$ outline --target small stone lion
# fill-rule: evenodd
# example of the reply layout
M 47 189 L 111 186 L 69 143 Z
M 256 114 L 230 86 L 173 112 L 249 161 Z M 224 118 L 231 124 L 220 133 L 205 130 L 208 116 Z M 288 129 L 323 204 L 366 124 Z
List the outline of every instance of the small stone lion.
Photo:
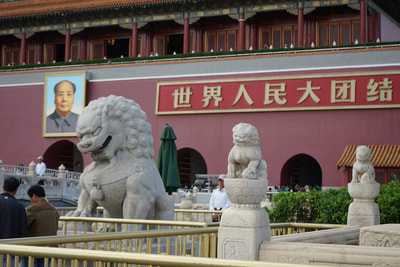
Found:
M 227 178 L 247 178 L 251 179 L 260 178 L 267 178 L 267 167 L 266 163 L 261 156 L 261 150 L 259 146 L 259 138 L 257 130 L 254 126 L 246 123 L 239 123 L 233 127 L 233 141 L 234 145 L 231 150 L 228 157 L 228 169 Z
M 353 166 L 352 180 L 351 183 L 375 183 L 375 173 L 374 168 L 370 161 L 371 153 L 370 149 L 368 147 L 364 146 L 358 146 L 356 152 L 356 161 Z
M 154 151 L 150 125 L 145 114 L 137 103 L 120 96 L 102 97 L 89 103 L 84 109 L 78 120 L 76 130 L 79 139 L 78 148 L 82 153 L 90 153 L 93 162 L 86 167 L 80 178 L 81 193 L 78 200 L 78 207 L 70 216 L 92 216 L 97 206 L 104 206 L 104 217 L 132 219 L 150 219 L 173 220 L 174 212 L 174 203 L 172 197 L 168 196 L 158 170 L 153 159 Z

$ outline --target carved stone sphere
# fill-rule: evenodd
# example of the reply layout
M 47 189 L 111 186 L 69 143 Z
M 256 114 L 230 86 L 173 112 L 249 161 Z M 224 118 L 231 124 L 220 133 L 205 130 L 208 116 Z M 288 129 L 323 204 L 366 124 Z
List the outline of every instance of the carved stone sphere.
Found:
M 268 179 L 252 179 L 230 178 L 225 178 L 224 181 L 226 192 L 231 203 L 240 204 L 258 204 L 262 201 L 265 196 L 268 186 Z

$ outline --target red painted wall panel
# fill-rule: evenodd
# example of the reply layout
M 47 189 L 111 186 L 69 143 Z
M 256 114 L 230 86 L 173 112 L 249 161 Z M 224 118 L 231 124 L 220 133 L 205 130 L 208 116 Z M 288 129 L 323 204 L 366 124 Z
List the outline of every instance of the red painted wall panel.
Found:
M 400 130 L 400 109 L 372 109 L 301 111 L 198 114 L 156 115 L 155 111 L 157 82 L 163 82 L 185 80 L 186 79 L 158 79 L 88 82 L 86 99 L 91 100 L 112 94 L 125 96 L 137 102 L 147 114 L 152 127 L 154 140 L 155 162 L 160 144 L 159 138 L 166 123 L 172 126 L 178 139 L 176 143 L 178 149 L 189 148 L 197 150 L 205 159 L 209 174 L 226 173 L 228 153 L 232 146 L 232 129 L 235 124 L 242 122 L 253 124 L 258 130 L 263 157 L 267 161 L 269 185 L 280 185 L 280 176 L 284 163 L 297 154 L 306 154 L 318 161 L 322 170 L 322 186 L 342 186 L 342 170 L 337 170 L 336 165 L 346 145 L 355 144 L 399 144 L 398 134 Z M 44 153 L 46 149 L 59 140 L 69 140 L 77 145 L 78 139 L 73 137 L 63 138 L 42 138 L 43 84 L 13 87 L 2 87 L 0 91 L 0 120 L 1 124 L 0 139 L 0 158 L 4 164 L 17 165 L 21 162 L 26 166 L 39 155 Z M 265 76 L 266 74 L 250 75 L 236 75 L 235 78 Z M 87 154 L 84 158 L 84 165 L 90 164 L 90 158 Z M 232 78 L 225 75 L 217 78 Z

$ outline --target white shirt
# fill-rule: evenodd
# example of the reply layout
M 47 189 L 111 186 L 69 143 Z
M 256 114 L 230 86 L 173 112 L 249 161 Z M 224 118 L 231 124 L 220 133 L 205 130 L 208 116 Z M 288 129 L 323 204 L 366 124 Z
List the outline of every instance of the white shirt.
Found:
M 36 166 L 36 169 L 35 170 L 37 175 L 40 176 L 44 176 L 46 168 L 46 164 L 44 162 L 40 162 L 42 163 L 38 163 Z
M 218 187 L 217 189 L 214 190 L 211 196 L 209 204 L 210 208 L 210 211 L 217 210 L 221 210 L 223 211 L 230 207 L 230 202 L 228 198 L 224 187 L 221 191 Z

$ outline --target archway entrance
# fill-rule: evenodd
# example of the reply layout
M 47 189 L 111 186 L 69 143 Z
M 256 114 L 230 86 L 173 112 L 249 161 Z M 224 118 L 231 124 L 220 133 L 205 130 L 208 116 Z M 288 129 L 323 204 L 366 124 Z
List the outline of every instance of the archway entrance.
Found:
M 322 171 L 320 166 L 318 162 L 312 157 L 308 155 L 304 154 L 298 154 L 289 159 L 284 165 L 281 172 L 281 186 L 288 186 L 293 187 L 296 185 L 303 186 L 307 185 L 312 186 L 321 186 L 322 182 Z
M 45 162 L 47 168 L 52 169 L 58 169 L 62 163 L 68 171 L 81 172 L 83 171 L 83 159 L 82 155 L 74 143 L 66 140 L 62 140 L 55 143 L 50 146 L 46 151 L 44 155 Z
M 195 174 L 207 174 L 207 167 L 204 159 L 199 152 L 193 149 L 189 148 L 184 148 L 179 150 L 178 151 L 177 156 L 179 172 L 181 185 L 182 187 L 186 186 L 190 186 L 194 184 L 196 178 Z

